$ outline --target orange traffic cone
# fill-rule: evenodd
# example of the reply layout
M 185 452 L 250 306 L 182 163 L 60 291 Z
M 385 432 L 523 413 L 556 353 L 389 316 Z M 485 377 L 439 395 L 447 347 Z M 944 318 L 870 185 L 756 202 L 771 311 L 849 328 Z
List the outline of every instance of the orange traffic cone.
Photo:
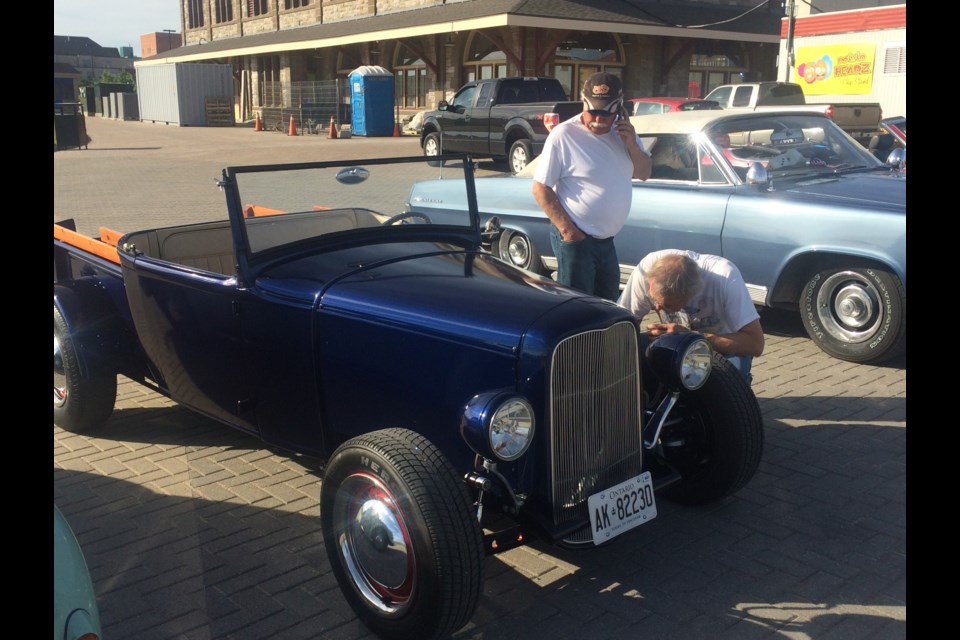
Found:
M 288 136 L 297 136 L 298 134 L 295 123 L 294 117 L 295 116 L 291 115 L 289 125 Z
M 397 122 L 395 121 L 394 127 L 393 130 L 393 137 L 400 137 L 399 127 Z
M 328 134 L 328 139 L 337 139 L 338 137 L 336 127 L 333 116 L 331 116 L 329 125 Z
M 263 131 L 262 123 L 261 120 L 259 112 L 258 111 L 255 118 L 255 122 L 254 131 Z

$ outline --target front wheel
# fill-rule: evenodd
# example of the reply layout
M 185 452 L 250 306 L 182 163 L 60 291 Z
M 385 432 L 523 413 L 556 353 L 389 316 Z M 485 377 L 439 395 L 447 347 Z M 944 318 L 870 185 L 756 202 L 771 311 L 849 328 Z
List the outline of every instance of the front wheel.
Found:
M 508 156 L 509 166 L 513 173 L 518 173 L 525 168 L 532 158 L 531 146 L 529 140 L 521 139 L 515 141 L 510 148 Z
M 484 558 L 482 534 L 465 487 L 441 452 L 423 436 L 404 429 L 386 429 L 350 439 L 336 450 L 327 465 L 321 487 L 321 523 L 327 556 L 345 597 L 357 616 L 375 633 L 386 639 L 445 637 L 462 627 L 472 616 L 481 593 Z
M 436 132 L 428 133 L 424 140 L 423 147 L 424 155 L 430 157 L 441 155 L 442 151 L 440 134 Z
M 113 412 L 116 398 L 117 380 L 116 375 L 82 376 L 75 343 L 63 317 L 58 308 L 54 305 L 54 362 L 53 413 L 54 423 L 65 430 L 73 432 L 85 431 L 106 421 Z
M 709 503 L 731 494 L 743 487 L 755 474 L 761 458 L 764 440 L 763 422 L 758 402 L 752 390 L 741 374 L 721 355 L 715 353 L 711 375 L 699 390 L 682 392 L 679 400 L 661 434 L 659 451 L 667 465 L 679 472 L 683 480 L 663 491 L 666 498 L 685 505 L 699 505 Z
M 518 231 L 503 230 L 497 244 L 495 254 L 503 260 L 523 269 L 539 274 L 543 273 L 544 269 L 540 254 L 528 236 Z
M 801 319 L 809 336 L 825 352 L 834 357 L 851 362 L 864 363 L 880 362 L 899 355 L 905 351 L 906 344 L 905 317 L 905 291 L 899 279 L 893 274 L 885 270 L 869 267 L 827 270 L 816 274 L 805 284 L 800 301 Z

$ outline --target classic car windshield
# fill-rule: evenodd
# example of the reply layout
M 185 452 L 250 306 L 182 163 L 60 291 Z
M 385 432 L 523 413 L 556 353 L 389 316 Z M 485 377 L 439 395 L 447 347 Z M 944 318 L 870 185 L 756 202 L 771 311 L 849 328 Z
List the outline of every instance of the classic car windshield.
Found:
M 749 167 L 754 162 L 764 165 L 772 179 L 782 175 L 802 178 L 805 174 L 821 174 L 827 172 L 877 167 L 883 165 L 863 147 L 847 135 L 831 121 L 820 116 L 771 114 L 765 116 L 753 115 L 738 119 L 724 121 L 705 131 L 705 135 L 717 148 L 720 163 L 728 164 L 743 180 Z
M 248 246 L 252 254 L 283 245 L 312 238 L 361 230 L 373 233 L 392 233 L 394 229 L 407 225 L 432 223 L 428 213 L 411 213 L 407 202 L 412 186 L 419 181 L 442 178 L 461 203 L 466 201 L 466 180 L 462 161 L 449 161 L 441 168 L 436 161 L 409 158 L 393 164 L 387 160 L 367 160 L 333 166 L 329 163 L 292 165 L 278 167 L 242 167 L 229 169 L 234 174 Z M 470 226 L 469 216 L 465 211 L 453 224 Z

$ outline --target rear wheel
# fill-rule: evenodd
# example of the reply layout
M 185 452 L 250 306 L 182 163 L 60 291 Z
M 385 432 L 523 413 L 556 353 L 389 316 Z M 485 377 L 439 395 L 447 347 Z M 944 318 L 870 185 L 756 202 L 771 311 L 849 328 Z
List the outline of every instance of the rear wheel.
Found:
M 54 369 L 53 402 L 54 423 L 66 431 L 80 432 L 96 426 L 107 420 L 111 414 L 115 405 L 117 380 L 116 375 L 104 375 L 82 378 L 75 344 L 64 319 L 58 308 L 54 305 Z
M 880 362 L 902 354 L 906 349 L 905 290 L 896 275 L 882 269 L 858 268 L 827 270 L 814 275 L 804 287 L 800 301 L 801 318 L 808 335 L 823 351 L 839 359 L 860 363 Z
M 321 487 L 321 523 L 327 556 L 343 592 L 354 613 L 375 633 L 386 639 L 447 637 L 471 619 L 481 592 L 484 557 L 482 534 L 465 487 L 441 452 L 424 437 L 405 429 L 387 429 L 357 437 L 341 445 L 328 462 Z
M 517 173 L 525 168 L 532 158 L 531 146 L 529 141 L 524 139 L 514 141 L 509 150 L 508 161 L 510 168 L 513 173 Z

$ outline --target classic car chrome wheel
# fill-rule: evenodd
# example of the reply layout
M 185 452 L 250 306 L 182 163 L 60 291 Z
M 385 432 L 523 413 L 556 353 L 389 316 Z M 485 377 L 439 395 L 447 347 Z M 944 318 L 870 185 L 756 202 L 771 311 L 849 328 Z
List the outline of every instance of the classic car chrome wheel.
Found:
M 705 384 L 695 391 L 683 391 L 662 432 L 656 454 L 671 468 L 679 472 L 683 480 L 664 490 L 664 497 L 682 504 L 696 505 L 709 503 L 731 494 L 743 487 L 755 474 L 761 458 L 764 440 L 763 420 L 756 397 L 742 375 L 722 355 L 714 354 L 711 374 Z
M 434 156 L 441 155 L 442 152 L 440 134 L 435 132 L 434 132 L 427 135 L 424 141 L 423 150 L 425 156 Z
M 510 167 L 513 173 L 517 173 L 524 169 L 532 158 L 531 148 L 528 140 L 522 139 L 514 142 L 511 146 L 508 155 Z
M 543 272 L 543 267 L 541 257 L 535 246 L 525 234 L 508 230 L 504 230 L 501 234 L 498 245 L 498 254 L 500 258 L 516 266 L 539 274 Z
M 464 485 L 437 448 L 419 434 L 403 429 L 388 429 L 356 437 L 340 446 L 327 464 L 321 486 L 321 523 L 327 555 L 343 592 L 358 618 L 383 638 L 436 638 L 446 636 L 463 626 L 472 615 L 481 592 L 484 554 L 482 536 Z
M 887 271 L 871 267 L 822 271 L 812 277 L 805 286 L 800 301 L 801 318 L 807 332 L 823 351 L 835 357 L 852 362 L 864 363 L 879 362 L 901 354 L 905 349 L 905 291 L 898 278 Z
M 401 614 L 410 602 L 417 568 L 409 533 L 396 499 L 378 477 L 362 472 L 351 475 L 343 482 L 334 502 L 335 519 L 343 523 L 337 539 L 338 551 L 353 584 L 369 606 L 389 615 Z
M 113 411 L 116 397 L 116 375 L 100 375 L 83 378 L 73 339 L 59 309 L 54 305 L 54 374 L 53 399 L 54 423 L 67 431 L 79 432 L 98 425 L 106 420 Z

